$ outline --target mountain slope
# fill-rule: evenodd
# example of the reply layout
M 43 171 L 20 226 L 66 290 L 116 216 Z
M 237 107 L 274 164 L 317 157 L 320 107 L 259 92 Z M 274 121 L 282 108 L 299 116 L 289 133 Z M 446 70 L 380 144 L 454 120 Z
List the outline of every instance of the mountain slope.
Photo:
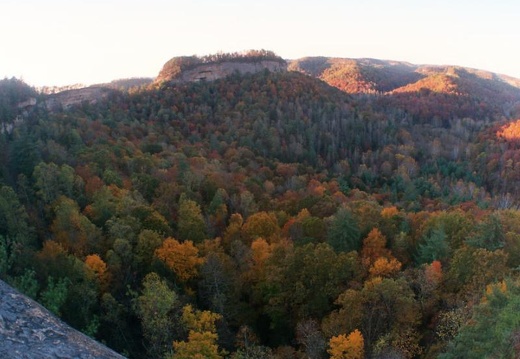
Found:
M 500 108 L 508 115 L 511 108 L 520 101 L 520 80 L 505 76 L 485 71 L 454 66 L 443 66 L 415 65 L 403 62 L 368 59 L 350 59 L 315 57 L 301 59 L 292 61 L 289 66 L 289 70 L 298 71 L 316 77 L 341 90 L 351 94 L 368 93 L 374 93 L 391 95 L 404 93 L 426 95 L 431 92 L 468 98 L 472 101 L 488 102 L 485 106 Z M 403 97 L 398 97 L 396 106 Z
M 338 88 L 348 93 L 364 93 L 387 92 L 416 81 L 425 76 L 416 72 L 417 66 L 405 62 L 389 61 L 370 59 L 352 59 L 317 57 L 309 57 L 296 60 L 290 62 L 288 69 L 292 71 L 298 71 L 319 78 L 333 86 Z
M 332 60 L 317 57 L 303 64 L 308 74 L 295 71 L 234 72 L 212 81 L 175 81 L 182 74 L 200 66 L 171 68 L 179 73 L 165 81 L 127 91 L 115 89 L 89 90 L 39 97 L 15 113 L 24 120 L 0 136 L 0 277 L 56 309 L 64 320 L 132 358 L 140 358 L 193 357 L 204 348 L 221 358 L 226 350 L 234 359 L 251 355 L 274 358 L 325 357 L 331 337 L 363 339 L 366 357 L 436 357 L 466 324 L 488 287 L 495 295 L 515 299 L 519 284 L 500 280 L 513 277 L 520 264 L 520 193 L 520 125 L 514 122 L 515 81 L 479 71 L 454 67 L 427 67 L 377 60 Z M 517 338 L 517 332 L 498 334 L 504 347 Z M 68 105 L 49 108 L 45 101 L 55 98 Z M 23 95 L 9 105 L 27 102 Z M 503 304 L 502 300 L 488 300 L 489 305 Z M 323 79 L 337 79 L 337 88 Z

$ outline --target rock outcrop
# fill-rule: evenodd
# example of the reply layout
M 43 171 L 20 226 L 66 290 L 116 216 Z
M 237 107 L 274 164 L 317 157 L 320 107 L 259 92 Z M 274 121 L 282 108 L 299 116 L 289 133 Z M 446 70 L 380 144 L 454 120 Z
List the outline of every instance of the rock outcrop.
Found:
M 67 90 L 50 95 L 45 100 L 45 104 L 48 110 L 64 109 L 68 109 L 75 105 L 79 105 L 85 103 L 93 104 L 107 98 L 114 90 L 104 87 L 96 86 L 84 87 L 86 88 Z
M 266 70 L 273 72 L 283 72 L 287 71 L 287 62 L 273 54 L 263 57 L 259 56 L 255 57 L 242 56 L 234 57 L 225 55 L 224 58 L 213 61 L 208 61 L 204 58 L 192 57 L 177 57 L 172 59 L 165 64 L 154 82 L 158 84 L 165 82 L 180 83 L 204 81 L 212 81 L 229 76 L 235 73 L 244 74 L 251 74 L 260 72 Z
M 279 62 L 273 61 L 262 61 L 258 62 L 226 62 L 214 64 L 203 64 L 189 70 L 184 71 L 176 77 L 171 79 L 172 82 L 177 83 L 189 82 L 208 81 L 212 81 L 229 76 L 237 72 L 241 74 L 257 73 L 267 69 L 272 72 L 277 72 L 286 71 L 287 66 Z
M 68 326 L 36 302 L 21 294 L 4 282 L 0 280 L 0 358 L 7 359 L 35 359 L 70 358 L 93 359 L 97 358 L 116 359 L 125 359 L 120 355 L 85 335 Z

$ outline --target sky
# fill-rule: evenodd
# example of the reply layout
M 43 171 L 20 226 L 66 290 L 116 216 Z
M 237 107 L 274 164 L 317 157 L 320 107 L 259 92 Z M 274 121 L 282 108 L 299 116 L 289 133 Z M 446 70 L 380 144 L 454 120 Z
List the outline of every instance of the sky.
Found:
M 17 77 L 34 86 L 103 83 L 116 79 L 136 77 L 155 77 L 166 61 L 175 56 L 198 55 L 259 49 L 270 50 L 288 60 L 308 56 L 323 56 L 353 58 L 371 58 L 406 61 L 416 64 L 455 65 L 477 68 L 520 78 L 520 1 L 516 0 L 312 0 L 256 0 L 145 0 L 0 0 L 0 78 Z

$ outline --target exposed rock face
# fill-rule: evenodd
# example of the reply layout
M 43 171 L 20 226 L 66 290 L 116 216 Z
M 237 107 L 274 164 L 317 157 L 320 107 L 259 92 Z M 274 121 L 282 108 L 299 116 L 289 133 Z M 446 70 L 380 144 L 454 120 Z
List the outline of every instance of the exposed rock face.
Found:
M 11 134 L 14 128 L 18 126 L 23 123 L 23 119 L 22 116 L 17 116 L 12 122 L 8 123 L 4 122 L 0 122 L 0 132 L 1 134 L 6 133 Z
M 113 90 L 102 87 L 91 86 L 91 87 L 63 91 L 49 96 L 45 101 L 46 106 L 49 110 L 53 110 L 61 108 L 67 109 L 75 105 L 81 104 L 85 102 L 92 104 L 104 99 L 108 97 Z
M 229 76 L 237 72 L 241 74 L 256 73 L 266 70 L 273 72 L 280 72 L 287 71 L 287 66 L 286 62 L 268 60 L 256 61 L 247 61 L 227 61 L 216 63 L 201 64 L 189 69 L 177 72 L 165 66 L 156 79 L 154 83 L 161 83 L 165 81 L 170 81 L 174 83 L 179 83 L 205 81 L 212 81 Z
M 21 109 L 25 109 L 24 108 L 36 105 L 37 101 L 37 99 L 33 97 L 32 97 L 24 101 L 17 104 L 17 108 Z
M 2 281 L 0 281 L 0 358 L 7 359 L 31 359 L 70 358 L 93 359 L 97 358 L 116 359 L 124 359 L 124 357 L 68 326 L 36 302 L 19 293 Z

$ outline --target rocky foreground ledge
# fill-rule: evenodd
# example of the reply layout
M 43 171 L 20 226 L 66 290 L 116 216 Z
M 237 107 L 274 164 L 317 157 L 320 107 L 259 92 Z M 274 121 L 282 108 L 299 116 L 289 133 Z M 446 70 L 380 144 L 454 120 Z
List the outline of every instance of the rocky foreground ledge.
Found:
M 18 292 L 4 282 L 0 280 L 0 358 L 7 359 L 35 359 L 68 358 L 91 359 L 97 358 L 118 359 L 123 359 L 124 357 L 69 326 L 60 320 L 39 304 Z

